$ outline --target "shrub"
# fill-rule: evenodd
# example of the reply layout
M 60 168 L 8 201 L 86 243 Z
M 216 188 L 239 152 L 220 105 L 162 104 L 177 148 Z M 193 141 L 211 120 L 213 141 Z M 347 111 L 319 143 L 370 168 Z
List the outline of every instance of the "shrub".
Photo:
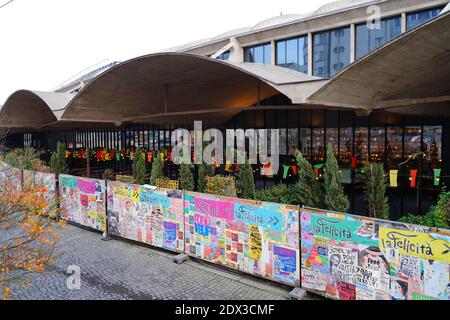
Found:
M 242 165 L 239 165 L 239 169 L 236 175 L 237 180 L 236 183 L 237 191 L 240 198 L 251 199 L 255 199 L 256 193 L 255 183 L 254 180 L 253 169 L 247 158 L 246 163 Z
M 65 146 L 63 143 L 59 142 L 57 144 L 57 149 L 54 153 L 53 151 L 50 161 L 50 167 L 52 172 L 56 174 L 62 174 L 67 172 L 66 155 L 66 151 Z
M 349 208 L 350 204 L 348 199 L 344 192 L 343 188 L 341 184 L 341 176 L 339 167 L 336 158 L 335 158 L 331 144 L 327 144 L 327 159 L 325 165 L 324 179 L 325 193 L 325 206 L 327 210 L 342 212 L 346 212 Z
M 388 198 L 386 194 L 386 178 L 384 172 L 383 164 L 379 163 L 367 163 L 364 167 L 363 172 L 365 196 L 368 203 L 368 208 L 369 216 L 375 218 L 385 219 L 389 219 L 389 205 Z
M 5 162 L 11 166 L 21 169 L 38 171 L 45 172 L 49 172 L 50 170 L 48 166 L 46 166 L 44 162 L 39 159 L 37 153 L 32 147 L 28 147 L 24 149 L 15 149 L 7 153 L 4 159 Z
M 193 176 L 191 169 L 191 165 L 189 164 L 182 163 L 180 166 L 179 179 L 179 187 L 183 190 L 190 191 L 194 191 L 195 186 Z
M 236 197 L 236 188 L 235 181 L 234 177 L 230 176 L 222 176 L 218 175 L 213 177 L 207 177 L 206 192 L 210 194 L 231 197 Z
M 256 199 L 260 201 L 271 202 L 286 204 L 297 205 L 301 203 L 299 190 L 299 186 L 297 185 L 288 185 L 290 186 L 282 185 L 277 185 L 265 190 L 260 190 L 256 191 Z
M 132 170 L 135 183 L 141 185 L 145 183 L 146 171 L 146 163 L 145 158 L 139 150 L 137 150 L 134 157 L 132 165 Z
M 198 166 L 197 192 L 205 192 L 206 188 L 206 178 L 214 176 L 214 168 L 212 165 L 208 165 L 205 163 L 203 163 Z
M 317 180 L 315 176 L 314 171 L 311 165 L 301 152 L 297 150 L 295 153 L 295 155 L 299 169 L 299 177 L 296 188 L 298 191 L 298 195 L 299 203 L 309 207 L 318 208 L 323 208 L 323 193 L 322 188 L 320 184 Z
M 164 178 L 163 169 L 163 164 L 161 158 L 159 154 L 157 154 L 153 159 L 152 167 L 151 171 L 150 184 L 154 186 L 156 185 L 156 180 L 158 179 L 162 179 Z
M 449 229 L 450 227 L 450 192 L 448 192 L 444 189 L 441 193 L 438 200 L 437 204 L 431 208 L 428 213 L 424 216 L 418 216 L 410 215 L 403 217 L 399 220 L 401 222 L 422 225 L 430 227 Z

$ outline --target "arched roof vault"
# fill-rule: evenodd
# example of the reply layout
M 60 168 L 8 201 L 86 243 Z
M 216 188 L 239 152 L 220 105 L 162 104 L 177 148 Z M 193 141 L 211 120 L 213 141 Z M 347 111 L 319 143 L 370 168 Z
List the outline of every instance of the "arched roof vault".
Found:
M 37 128 L 50 123 L 57 121 L 62 112 L 74 95 L 72 94 L 47 92 L 24 90 L 18 90 L 9 96 L 0 111 L 0 127 L 7 128 Z
M 110 69 L 92 81 L 70 102 L 61 118 L 64 121 L 89 121 L 110 122 L 118 124 L 125 122 L 161 122 L 157 118 L 168 119 L 169 123 L 177 123 L 184 122 L 190 113 L 197 114 L 197 119 L 208 118 L 212 120 L 222 116 L 231 117 L 243 109 L 272 96 L 284 93 L 281 84 L 302 82 L 316 80 L 316 78 L 275 66 L 239 64 L 228 63 L 196 55 L 177 53 L 158 53 L 129 60 Z

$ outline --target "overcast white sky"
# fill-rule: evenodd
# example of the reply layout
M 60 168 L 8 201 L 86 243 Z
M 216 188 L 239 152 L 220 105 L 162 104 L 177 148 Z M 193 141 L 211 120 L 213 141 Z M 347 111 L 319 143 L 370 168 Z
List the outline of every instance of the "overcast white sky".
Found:
M 8 96 L 16 90 L 23 89 L 49 91 L 78 72 L 105 59 L 122 61 L 134 57 L 159 51 L 202 38 L 214 36 L 232 29 L 254 25 L 260 21 L 280 14 L 305 13 L 312 11 L 332 0 L 225 0 L 221 1 L 201 0 L 162 0 L 158 1 L 130 0 L 16 0 L 0 9 L 0 105 L 4 103 Z M 9 1 L 0 0 L 0 6 Z

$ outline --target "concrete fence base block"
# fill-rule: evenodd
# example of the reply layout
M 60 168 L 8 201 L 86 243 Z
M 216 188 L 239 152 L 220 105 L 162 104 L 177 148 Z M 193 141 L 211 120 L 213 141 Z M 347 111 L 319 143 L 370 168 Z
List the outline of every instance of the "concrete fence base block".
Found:
M 185 254 L 179 254 L 173 257 L 173 262 L 178 263 L 176 264 L 181 264 L 188 260 L 189 258 L 189 256 Z
M 104 241 L 108 241 L 112 240 L 111 236 L 109 234 L 103 233 L 102 236 L 101 240 Z
M 306 291 L 303 289 L 297 287 L 290 291 L 288 295 L 291 300 L 303 300 L 303 299 L 306 295 Z

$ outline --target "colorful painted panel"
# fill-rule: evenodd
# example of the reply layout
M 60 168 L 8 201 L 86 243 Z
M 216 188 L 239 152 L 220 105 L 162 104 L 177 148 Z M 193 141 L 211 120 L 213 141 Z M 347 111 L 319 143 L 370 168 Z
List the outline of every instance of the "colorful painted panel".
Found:
M 29 190 L 34 187 L 45 187 L 46 190 L 43 195 L 48 205 L 47 208 L 55 208 L 56 204 L 56 179 L 55 174 L 51 173 L 39 172 L 27 170 L 23 170 L 23 190 Z
M 150 244 L 159 247 L 174 251 L 183 252 L 184 248 L 183 202 L 182 191 L 164 189 L 152 190 L 136 185 L 124 184 L 126 183 L 108 181 L 108 191 L 107 195 L 109 230 L 111 234 L 120 236 L 129 239 Z
M 186 192 L 185 197 L 185 233 L 186 253 L 214 263 L 227 266 L 248 273 L 291 285 L 297 285 L 299 281 L 299 212 L 297 207 L 272 203 L 257 202 L 233 198 L 228 198 L 196 193 Z
M 0 185 L 1 187 L 5 186 L 9 187 L 11 191 L 21 191 L 22 189 L 22 170 L 13 167 L 3 162 L 0 162 Z
M 300 221 L 301 229 L 301 260 L 302 266 L 301 279 L 303 288 L 312 290 L 330 298 L 345 300 L 450 300 L 450 231 L 348 215 L 306 209 L 302 209 Z
M 84 178 L 66 175 L 59 175 L 60 206 L 61 217 L 66 220 L 101 231 L 105 231 L 106 221 L 106 203 L 105 199 L 106 195 L 105 181 L 101 180 Z

